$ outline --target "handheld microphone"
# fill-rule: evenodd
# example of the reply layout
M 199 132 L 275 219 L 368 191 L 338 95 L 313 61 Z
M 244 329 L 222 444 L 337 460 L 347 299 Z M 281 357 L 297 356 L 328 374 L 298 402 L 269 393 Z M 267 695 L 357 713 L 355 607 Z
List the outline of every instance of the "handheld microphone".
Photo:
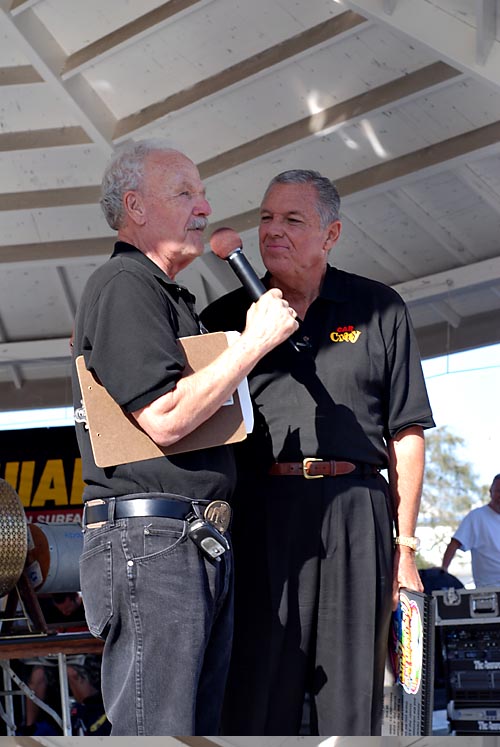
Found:
M 228 261 L 232 269 L 253 301 L 257 301 L 267 290 L 251 265 L 243 253 L 241 236 L 233 229 L 224 227 L 216 230 L 210 237 L 210 246 L 213 253 L 221 259 Z M 303 349 L 310 349 L 310 344 L 302 339 L 295 340 L 296 335 L 300 333 L 301 320 L 296 318 L 300 328 L 287 340 L 298 353 Z
M 210 239 L 210 245 L 213 253 L 221 259 L 228 261 L 232 269 L 253 301 L 257 301 L 267 290 L 248 261 L 242 251 L 242 242 L 241 238 L 237 232 L 230 228 L 220 228 L 213 233 Z

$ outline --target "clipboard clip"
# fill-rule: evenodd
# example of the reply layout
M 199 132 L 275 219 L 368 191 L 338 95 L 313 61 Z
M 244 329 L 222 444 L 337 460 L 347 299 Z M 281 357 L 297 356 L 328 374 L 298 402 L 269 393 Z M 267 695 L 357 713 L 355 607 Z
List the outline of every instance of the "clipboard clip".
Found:
M 82 401 L 81 407 L 74 409 L 74 419 L 75 423 L 84 424 L 88 431 L 87 417 L 85 408 Z

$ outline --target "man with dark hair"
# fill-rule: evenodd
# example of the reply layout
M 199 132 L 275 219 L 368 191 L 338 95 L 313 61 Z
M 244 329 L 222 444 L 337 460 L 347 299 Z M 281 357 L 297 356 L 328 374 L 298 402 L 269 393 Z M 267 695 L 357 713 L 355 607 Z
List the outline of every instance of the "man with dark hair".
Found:
M 310 696 L 313 735 L 379 735 L 381 727 L 384 670 L 391 613 L 401 586 L 422 590 L 415 562 L 416 539 L 414 535 L 422 485 L 424 460 L 424 429 L 434 425 L 422 373 L 419 355 L 407 309 L 399 295 L 383 284 L 330 267 L 327 256 L 341 234 L 338 191 L 328 179 L 313 171 L 290 170 L 272 179 L 261 204 L 259 235 L 261 255 L 268 272 L 263 281 L 267 288 L 278 288 L 302 320 L 298 352 L 289 344 L 280 345 L 261 360 L 249 376 L 257 423 L 249 440 L 237 448 L 239 475 L 233 523 L 236 574 L 235 639 L 223 718 L 224 734 L 266 735 L 299 734 L 305 694 Z M 212 304 L 201 316 L 209 330 L 242 328 L 249 301 L 241 288 Z M 379 472 L 388 468 L 389 484 Z
M 104 637 L 102 693 L 113 736 L 217 734 L 232 637 L 232 558 L 230 545 L 206 511 L 213 500 L 227 512 L 236 477 L 231 447 L 221 446 L 102 468 L 94 462 L 89 433 L 81 417 L 81 394 L 75 369 L 73 391 L 84 480 L 84 545 L 80 563 L 82 593 L 88 625 L 94 635 Z M 249 311 L 242 335 L 207 366 L 187 376 L 182 375 L 187 364 L 177 339 L 202 333 L 192 294 L 174 278 L 204 251 L 203 233 L 211 211 L 198 170 L 191 160 L 159 139 L 127 143 L 115 153 L 104 174 L 101 203 L 109 225 L 119 233 L 113 256 L 91 276 L 82 295 L 75 321 L 74 356 L 83 356 L 86 365 L 120 407 L 160 447 L 171 447 L 218 411 L 257 362 L 298 328 L 294 313 L 278 289 L 266 293 Z M 193 526 L 210 531 L 218 556 L 195 544 Z
M 475 587 L 500 586 L 500 473 L 493 478 L 490 488 L 490 502 L 486 505 L 473 509 L 465 516 L 446 549 L 443 557 L 442 568 L 446 572 L 457 550 L 471 551 L 472 571 Z

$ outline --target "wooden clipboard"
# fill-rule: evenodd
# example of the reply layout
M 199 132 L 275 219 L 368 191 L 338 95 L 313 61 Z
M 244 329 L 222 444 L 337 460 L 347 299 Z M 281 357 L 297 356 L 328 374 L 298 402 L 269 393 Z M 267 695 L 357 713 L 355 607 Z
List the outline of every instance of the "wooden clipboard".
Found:
M 96 465 L 102 468 L 242 441 L 247 435 L 238 392 L 234 393 L 230 403 L 225 404 L 212 416 L 191 433 L 169 447 L 160 447 L 141 429 L 133 418 L 124 412 L 102 385 L 86 367 L 83 356 L 78 356 L 75 361 L 93 454 Z M 228 347 L 226 332 L 217 332 L 202 335 L 182 338 L 178 341 L 184 352 L 187 362 L 183 376 L 187 376 L 206 366 Z

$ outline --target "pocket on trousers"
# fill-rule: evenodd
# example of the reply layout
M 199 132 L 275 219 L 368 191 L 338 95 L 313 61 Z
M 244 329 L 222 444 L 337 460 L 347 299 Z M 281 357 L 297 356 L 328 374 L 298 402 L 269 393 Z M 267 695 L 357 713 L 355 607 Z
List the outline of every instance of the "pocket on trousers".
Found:
M 101 636 L 109 622 L 113 613 L 112 588 L 112 556 L 111 543 L 107 542 L 83 553 L 80 558 L 80 576 L 81 590 L 84 602 L 86 619 L 90 632 L 95 636 Z
M 143 560 L 165 555 L 175 551 L 176 548 L 187 539 L 186 523 L 175 520 L 168 520 L 163 520 L 164 524 L 171 523 L 173 526 L 160 526 L 157 524 L 150 524 L 144 528 L 144 551 Z

